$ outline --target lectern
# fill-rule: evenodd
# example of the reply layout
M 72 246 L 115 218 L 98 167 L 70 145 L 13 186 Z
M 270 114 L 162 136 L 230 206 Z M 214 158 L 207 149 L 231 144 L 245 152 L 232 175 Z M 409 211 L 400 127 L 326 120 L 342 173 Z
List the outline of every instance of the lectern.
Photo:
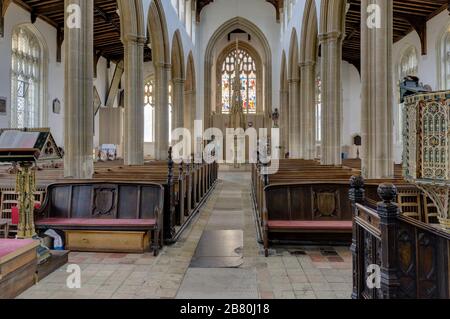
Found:
M 35 167 L 38 162 L 55 160 L 63 158 L 49 130 L 48 129 L 22 130 L 7 129 L 0 131 L 0 162 L 12 163 L 16 168 L 16 191 L 18 195 L 19 209 L 19 221 L 17 237 L 21 239 L 28 238 L 32 238 L 36 236 L 34 224 L 34 211 L 35 199 L 34 197 L 36 185 Z

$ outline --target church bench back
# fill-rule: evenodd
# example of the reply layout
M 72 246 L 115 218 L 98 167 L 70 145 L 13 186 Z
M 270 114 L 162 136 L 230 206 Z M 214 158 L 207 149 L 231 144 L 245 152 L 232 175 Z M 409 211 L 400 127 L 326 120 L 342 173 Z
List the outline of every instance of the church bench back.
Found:
M 161 185 L 153 183 L 134 183 L 130 182 L 124 183 L 120 182 L 100 181 L 79 182 L 61 183 L 49 185 L 47 189 L 47 195 L 42 207 L 38 214 L 39 218 L 85 218 L 114 219 L 154 219 L 156 211 L 162 212 L 164 203 L 164 191 Z

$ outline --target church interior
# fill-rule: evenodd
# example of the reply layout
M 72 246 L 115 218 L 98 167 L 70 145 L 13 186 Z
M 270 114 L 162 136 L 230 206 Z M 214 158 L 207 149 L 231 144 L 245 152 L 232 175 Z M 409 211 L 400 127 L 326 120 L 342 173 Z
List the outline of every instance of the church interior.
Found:
M 439 0 L 0 0 L 0 299 L 450 299 L 450 1 Z

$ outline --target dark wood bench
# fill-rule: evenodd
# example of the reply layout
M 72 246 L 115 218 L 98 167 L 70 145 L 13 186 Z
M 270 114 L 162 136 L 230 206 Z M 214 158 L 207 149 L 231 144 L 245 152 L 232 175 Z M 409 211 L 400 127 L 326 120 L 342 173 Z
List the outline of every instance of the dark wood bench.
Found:
M 341 242 L 350 244 L 352 231 L 352 210 L 348 197 L 349 185 L 343 182 L 305 182 L 301 183 L 268 185 L 264 190 L 264 196 L 265 200 L 262 219 L 263 240 L 266 257 L 271 242 L 275 239 L 279 241 L 314 242 Z M 281 234 L 290 234 L 290 236 L 281 236 Z M 277 234 L 273 238 L 271 234 Z
M 48 229 L 53 229 L 63 231 L 65 236 L 65 243 L 68 250 L 83 251 L 114 252 L 131 252 L 142 253 L 151 247 L 156 256 L 162 244 L 163 226 L 164 190 L 163 186 L 153 183 L 99 181 L 82 181 L 53 184 L 48 186 L 45 199 L 42 208 L 36 211 L 36 228 L 42 232 Z

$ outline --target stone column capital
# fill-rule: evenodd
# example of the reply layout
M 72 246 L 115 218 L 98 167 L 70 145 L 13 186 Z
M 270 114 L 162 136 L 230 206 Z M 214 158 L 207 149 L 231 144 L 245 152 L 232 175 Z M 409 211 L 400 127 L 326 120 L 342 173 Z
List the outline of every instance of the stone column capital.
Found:
M 173 78 L 172 81 L 173 84 L 176 85 L 184 85 L 185 81 L 185 79 L 179 78 Z
M 307 61 L 303 62 L 300 62 L 299 66 L 302 68 L 314 67 L 316 66 L 316 62 L 314 61 Z
M 144 46 L 147 41 L 147 38 L 142 36 L 140 36 L 133 34 L 127 34 L 122 37 L 122 42 L 125 44 L 137 43 L 136 44 Z
M 166 63 L 162 62 L 154 62 L 154 65 L 156 69 L 163 69 L 170 70 L 171 68 L 171 64 Z
M 319 35 L 319 39 L 320 43 L 324 43 L 332 41 L 336 41 L 341 37 L 342 33 L 343 32 L 337 31 L 333 31 L 325 33 Z
M 294 78 L 296 79 L 288 79 L 288 84 L 296 84 L 300 82 L 300 79 Z

